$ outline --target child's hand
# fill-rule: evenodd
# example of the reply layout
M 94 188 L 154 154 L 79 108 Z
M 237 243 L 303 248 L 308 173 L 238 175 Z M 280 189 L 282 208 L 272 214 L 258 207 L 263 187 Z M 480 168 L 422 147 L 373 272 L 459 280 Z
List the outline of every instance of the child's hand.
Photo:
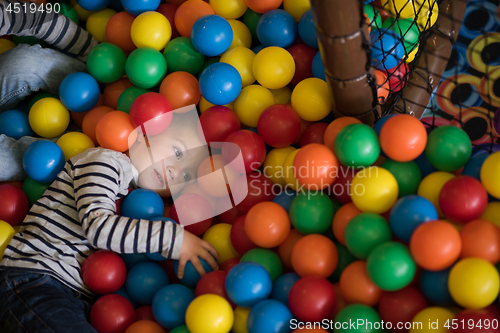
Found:
M 179 260 L 178 273 L 178 277 L 182 280 L 184 273 L 185 267 L 188 260 L 192 263 L 197 272 L 202 276 L 206 273 L 199 259 L 199 257 L 203 259 L 211 266 L 213 270 L 218 270 L 217 262 L 214 260 L 214 256 L 218 260 L 220 257 L 216 249 L 212 245 L 189 232 L 185 230 L 184 231 L 183 241 Z

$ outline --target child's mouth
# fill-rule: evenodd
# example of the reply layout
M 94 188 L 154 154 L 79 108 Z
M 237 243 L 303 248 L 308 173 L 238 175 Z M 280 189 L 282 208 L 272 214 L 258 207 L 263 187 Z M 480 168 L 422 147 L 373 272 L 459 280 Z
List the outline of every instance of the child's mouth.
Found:
M 156 169 L 154 169 L 156 177 L 155 178 L 158 184 L 161 188 L 163 188 L 164 184 L 162 177 Z

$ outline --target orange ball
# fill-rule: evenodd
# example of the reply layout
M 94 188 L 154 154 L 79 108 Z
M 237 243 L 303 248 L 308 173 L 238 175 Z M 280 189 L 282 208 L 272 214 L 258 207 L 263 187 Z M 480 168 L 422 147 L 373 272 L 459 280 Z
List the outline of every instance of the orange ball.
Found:
M 82 123 L 84 118 L 89 111 L 83 112 L 76 112 L 70 111 L 71 118 L 76 125 L 81 128 L 82 127 Z
M 378 287 L 370 278 L 368 275 L 366 265 L 366 261 L 355 261 L 347 266 L 341 274 L 339 283 L 342 296 L 347 303 L 360 303 L 372 307 L 378 304 L 383 293 L 383 290 Z
M 96 129 L 97 125 L 103 116 L 108 113 L 115 110 L 107 106 L 98 106 L 100 107 L 95 107 L 89 111 L 87 113 L 83 120 L 82 125 L 82 129 L 83 133 L 87 135 L 94 143 L 97 147 L 99 144 L 96 137 Z
M 387 99 L 389 95 L 390 89 L 389 81 L 387 75 L 381 71 L 379 70 L 375 70 L 376 83 L 378 100 L 379 104 L 384 104 Z
M 174 110 L 192 104 L 197 105 L 201 98 L 198 80 L 191 73 L 180 71 L 172 73 L 165 77 L 160 87 L 159 93 L 167 98 Z
M 120 96 L 126 89 L 134 85 L 126 78 L 122 78 L 107 85 L 104 90 L 103 97 L 103 104 L 110 107 L 114 110 L 118 109 L 117 108 L 117 103 Z
M 116 45 L 122 49 L 126 53 L 133 51 L 137 48 L 133 42 L 131 36 L 131 27 L 135 18 L 136 17 L 125 11 L 116 14 L 111 17 L 106 26 L 106 37 L 107 41 Z
M 166 333 L 166 332 L 160 325 L 155 322 L 148 320 L 139 320 L 131 325 L 126 329 L 125 333 Z
M 336 138 L 338 134 L 342 129 L 348 125 L 353 124 L 359 124 L 363 123 L 358 119 L 353 117 L 340 117 L 331 122 L 326 129 L 324 136 L 324 143 L 333 153 L 334 149 L 334 143 Z
M 396 115 L 385 122 L 380 131 L 380 144 L 383 151 L 389 158 L 399 162 L 406 162 L 414 160 L 424 152 L 427 141 L 427 132 L 420 120 L 410 115 L 403 114 L 401 115 Z
M 201 17 L 206 15 L 215 14 L 211 6 L 207 3 L 201 0 L 188 0 L 180 5 L 176 12 L 174 21 L 177 30 L 182 36 L 186 37 L 190 37 L 192 28 L 195 22 Z
M 321 190 L 331 185 L 337 176 L 339 163 L 332 151 L 322 144 L 312 143 L 301 148 L 295 157 L 293 163 L 294 170 L 297 181 L 308 189 L 313 190 Z
M 500 228 L 488 221 L 480 220 L 475 220 L 464 225 L 460 232 L 462 243 L 462 250 L 460 258 L 475 257 L 481 258 L 488 261 L 494 265 L 500 261 Z
M 338 262 L 338 252 L 334 243 L 328 237 L 318 234 L 312 234 L 302 237 L 293 247 L 291 259 L 293 268 L 299 276 L 316 275 L 327 279 L 336 269 Z
M 300 240 L 303 236 L 298 230 L 294 229 L 292 229 L 289 234 L 285 241 L 279 245 L 278 250 L 279 255 L 284 265 L 289 269 L 293 269 L 291 258 L 293 248 L 299 239 Z
M 244 226 L 245 231 L 251 241 L 257 245 L 264 248 L 273 248 L 278 246 L 286 240 L 290 232 L 291 224 L 287 211 L 283 207 L 276 203 L 272 202 L 261 202 L 252 207 L 246 215 Z
M 435 271 L 443 270 L 453 265 L 460 256 L 462 245 L 460 234 L 454 226 L 446 221 L 437 220 L 424 223 L 416 228 L 411 237 L 409 246 L 412 256 L 418 265 L 426 270 Z
M 345 239 L 345 230 L 350 221 L 356 216 L 363 212 L 357 208 L 354 203 L 350 202 L 342 206 L 335 214 L 332 223 L 332 227 L 335 238 L 343 245 L 346 246 Z
M 96 130 L 96 137 L 98 142 L 103 148 L 112 149 L 123 153 L 129 149 L 129 142 L 134 143 L 137 138 L 137 132 L 131 123 L 129 114 L 121 111 L 111 111 L 103 116 L 97 125 Z
M 263 14 L 264 13 L 271 10 L 279 8 L 283 1 L 284 0 L 245 0 L 245 2 L 249 8 L 255 12 Z

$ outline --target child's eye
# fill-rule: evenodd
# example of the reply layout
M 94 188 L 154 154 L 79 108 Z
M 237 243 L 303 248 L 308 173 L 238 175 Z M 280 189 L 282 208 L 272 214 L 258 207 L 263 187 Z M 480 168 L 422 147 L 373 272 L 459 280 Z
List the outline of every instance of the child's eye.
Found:
M 173 147 L 175 155 L 178 161 L 179 160 L 182 158 L 182 151 L 177 148 L 178 147 Z
M 191 180 L 191 176 L 187 173 L 183 173 L 184 178 L 185 182 L 187 182 Z

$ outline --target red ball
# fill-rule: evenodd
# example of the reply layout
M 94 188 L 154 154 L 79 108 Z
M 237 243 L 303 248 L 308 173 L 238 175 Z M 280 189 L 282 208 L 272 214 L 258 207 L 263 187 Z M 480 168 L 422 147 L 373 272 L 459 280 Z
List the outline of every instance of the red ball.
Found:
M 162 133 L 170 124 L 172 120 L 172 108 L 170 102 L 161 94 L 153 92 L 149 92 L 141 95 L 135 99 L 130 108 L 130 121 L 135 128 L 140 127 L 141 132 L 149 135 L 156 135 Z
M 306 128 L 301 137 L 300 142 L 300 147 L 304 147 L 304 146 L 309 144 L 314 143 L 324 144 L 324 135 L 329 124 L 327 123 L 322 122 L 318 122 L 311 125 Z
M 265 176 L 262 173 L 254 172 L 252 174 L 240 176 L 235 182 L 235 188 L 242 188 L 242 186 L 248 186 L 248 193 L 246 197 L 236 206 L 239 210 L 241 212 L 245 214 L 255 205 L 260 202 L 271 201 L 274 197 L 272 190 L 273 183 Z
M 100 250 L 95 252 L 86 258 L 82 266 L 81 273 L 82 278 L 87 287 L 98 294 L 108 294 L 116 292 L 125 283 L 127 270 L 125 263 L 119 255 L 111 251 L 105 250 Z
M 223 106 L 214 106 L 211 107 L 201 114 L 199 131 L 203 132 L 206 142 L 212 147 L 217 148 L 221 148 L 223 143 L 229 135 L 236 131 L 240 130 L 241 126 L 239 119 L 235 112 L 227 107 Z M 199 137 L 203 137 L 201 133 Z
M 245 221 L 246 215 L 242 215 L 234 222 L 232 227 L 230 233 L 231 242 L 236 251 L 241 255 L 243 255 L 250 250 L 259 247 L 251 241 L 247 234 L 245 230 Z
M 135 310 L 136 314 L 136 320 L 147 320 L 156 322 L 156 320 L 154 317 L 152 309 L 152 306 L 148 305 L 150 306 L 142 306 L 138 308 Z
M 240 262 L 241 258 L 237 257 L 228 259 L 225 261 L 220 265 L 219 264 L 219 269 L 222 271 L 229 272 L 229 270 L 235 266 Z
M 466 309 L 457 314 L 453 322 L 457 323 L 457 327 L 450 323 L 451 328 L 450 332 L 459 333 L 491 333 L 498 332 L 500 318 L 493 313 L 485 309 L 476 310 Z
M 396 92 L 402 90 L 405 86 L 408 80 L 408 73 L 409 69 L 405 61 L 403 61 L 395 67 L 391 69 L 382 71 L 388 76 L 389 80 L 389 84 L 391 91 Z
M 259 118 L 257 127 L 258 131 L 264 142 L 273 147 L 278 148 L 283 148 L 291 145 L 299 136 L 301 127 L 300 118 L 295 110 L 289 104 L 276 104 L 266 108 L 262 113 Z
M 125 297 L 115 294 L 109 294 L 111 295 L 106 295 L 98 299 L 91 308 L 90 317 L 90 323 L 98 332 L 115 333 L 122 333 L 132 324 L 136 321 L 136 314 L 133 306 Z
M 231 164 L 231 167 L 236 171 L 242 173 L 248 173 L 257 169 L 263 164 L 266 156 L 266 147 L 262 138 L 257 134 L 249 130 L 238 130 L 229 135 L 222 146 L 222 154 L 226 163 L 229 164 L 237 157 L 240 152 L 235 146 L 230 144 L 232 143 L 236 145 L 240 148 L 244 163 L 244 168 L 237 163 Z
M 243 213 L 241 212 L 234 206 L 229 209 L 227 209 L 227 202 L 224 200 L 218 200 L 216 204 L 216 209 L 217 219 L 222 223 L 233 224 Z
M 173 4 L 167 3 L 168 4 L 163 4 L 159 5 L 156 11 L 162 14 L 166 17 L 170 24 L 172 31 L 171 36 L 171 40 L 180 36 L 180 35 L 176 28 L 175 23 L 175 14 L 178 8 L 179 7 Z
M 289 294 L 289 306 L 292 313 L 298 320 L 306 322 L 319 322 L 330 317 L 335 305 L 336 295 L 333 286 L 327 279 L 312 275 L 301 278 L 292 287 Z
M 342 204 L 346 204 L 352 202 L 351 196 L 351 192 L 350 188 L 354 177 L 357 172 L 354 168 L 341 165 L 339 166 L 337 174 L 338 175 L 335 181 L 330 187 L 330 192 L 334 198 Z
M 485 210 L 488 203 L 488 195 L 480 181 L 470 176 L 460 176 L 450 180 L 443 186 L 439 195 L 439 206 L 447 218 L 456 223 L 466 223 L 479 218 Z
M 408 329 L 397 329 L 397 323 L 400 322 L 406 323 L 407 322 L 411 322 L 414 316 L 419 312 L 428 306 L 426 299 L 420 291 L 414 287 L 409 286 L 401 290 L 393 292 L 387 292 L 382 295 L 378 307 L 379 313 L 382 320 L 392 323 L 392 332 L 408 332 Z
M 313 77 L 312 66 L 313 60 L 317 52 L 317 50 L 310 47 L 305 44 L 299 44 L 289 47 L 288 51 L 292 56 L 295 62 L 295 72 L 294 76 L 291 81 L 291 85 L 296 85 L 301 81 L 305 79 Z
M 213 210 L 208 200 L 198 194 L 191 193 L 187 194 L 183 194 L 177 198 L 171 208 L 170 215 L 172 219 L 183 225 L 186 230 L 195 235 L 200 235 L 209 229 L 212 224 L 213 218 Z M 192 208 L 196 206 L 196 210 Z
M 4 184 L 0 186 L 0 219 L 14 226 L 22 222 L 26 216 L 29 210 L 29 203 L 28 199 L 26 195 L 22 189 L 10 184 Z
M 234 309 L 237 306 L 230 299 L 227 294 L 225 288 L 225 282 L 228 271 L 214 271 L 206 274 L 201 278 L 196 286 L 195 293 L 195 298 L 205 294 L 213 294 L 221 296 L 229 302 Z

